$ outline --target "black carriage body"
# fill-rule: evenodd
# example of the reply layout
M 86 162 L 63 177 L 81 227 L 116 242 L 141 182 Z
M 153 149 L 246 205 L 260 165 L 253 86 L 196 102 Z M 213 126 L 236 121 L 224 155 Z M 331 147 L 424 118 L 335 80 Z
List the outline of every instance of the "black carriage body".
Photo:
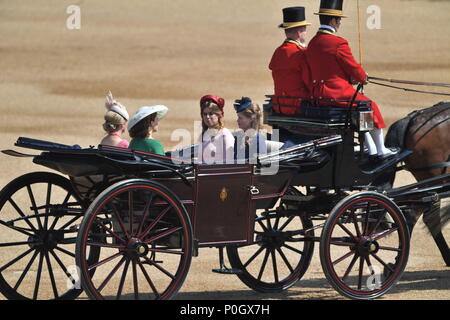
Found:
M 223 246 L 229 244 L 252 244 L 256 210 L 265 208 L 274 203 L 285 193 L 293 178 L 294 170 L 290 168 L 279 170 L 276 175 L 265 175 L 255 171 L 255 164 L 226 164 L 222 165 L 186 164 L 180 160 L 112 147 L 82 149 L 26 138 L 19 138 L 16 145 L 45 151 L 33 158 L 34 163 L 53 169 L 69 176 L 74 189 L 86 208 L 104 190 L 114 183 L 128 179 L 141 178 L 153 181 L 166 187 L 174 193 L 189 215 L 195 241 L 198 246 Z

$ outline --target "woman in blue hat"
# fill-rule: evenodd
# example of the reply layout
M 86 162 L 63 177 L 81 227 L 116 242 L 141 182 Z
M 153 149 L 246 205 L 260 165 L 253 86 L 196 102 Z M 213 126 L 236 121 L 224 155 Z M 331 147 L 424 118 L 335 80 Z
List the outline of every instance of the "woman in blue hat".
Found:
M 235 159 L 246 159 L 251 163 L 255 163 L 258 154 L 267 154 L 266 140 L 259 132 L 261 124 L 262 113 L 258 104 L 253 103 L 251 99 L 247 97 L 243 97 L 240 99 L 235 101 L 234 107 L 238 117 L 237 122 L 240 130 L 242 131 L 236 133 L 235 154 Z

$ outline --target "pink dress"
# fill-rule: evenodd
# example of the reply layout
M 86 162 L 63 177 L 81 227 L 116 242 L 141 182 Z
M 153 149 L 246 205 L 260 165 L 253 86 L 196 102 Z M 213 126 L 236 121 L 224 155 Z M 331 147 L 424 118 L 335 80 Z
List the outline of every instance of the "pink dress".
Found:
M 115 146 L 123 148 L 128 148 L 129 144 L 129 143 L 126 139 L 122 139 L 119 143 L 114 145 Z M 121 134 L 117 132 L 112 132 L 107 134 L 109 135 L 107 136 L 116 136 L 120 138 L 121 138 Z
M 199 155 L 199 161 L 203 163 L 210 164 L 233 163 L 234 159 L 234 138 L 230 130 L 224 128 L 219 131 L 209 129 L 203 134 L 202 149 Z

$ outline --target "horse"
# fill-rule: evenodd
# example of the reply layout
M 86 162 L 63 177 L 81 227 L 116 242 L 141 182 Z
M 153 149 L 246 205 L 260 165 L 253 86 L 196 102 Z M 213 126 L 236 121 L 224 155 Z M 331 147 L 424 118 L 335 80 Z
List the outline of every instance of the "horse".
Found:
M 428 108 L 414 111 L 409 114 L 404 118 L 393 123 L 389 128 L 386 136 L 385 143 L 386 147 L 396 147 L 413 151 L 411 155 L 405 159 L 405 168 L 410 171 L 418 182 L 450 172 L 450 102 L 440 102 Z M 443 226 L 450 221 L 450 205 L 441 208 L 441 204 L 439 200 L 427 210 L 418 210 L 414 212 L 405 213 L 410 232 L 412 232 L 414 225 L 422 213 L 423 215 L 423 220 L 438 247 L 446 265 L 450 267 L 450 250 L 442 233 Z M 450 181 L 446 181 L 443 183 L 449 183 Z

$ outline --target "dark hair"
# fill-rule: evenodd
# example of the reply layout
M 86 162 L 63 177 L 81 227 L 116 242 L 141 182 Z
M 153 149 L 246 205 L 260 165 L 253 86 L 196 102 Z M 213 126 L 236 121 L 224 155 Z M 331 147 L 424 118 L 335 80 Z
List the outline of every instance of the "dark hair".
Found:
M 149 129 L 151 125 L 151 122 L 155 120 L 157 115 L 156 111 L 141 120 L 137 123 L 131 128 L 129 130 L 129 134 L 131 138 L 139 139 L 143 139 L 148 137 L 149 135 Z
M 320 24 L 323 25 L 329 25 L 330 23 L 333 18 L 337 18 L 335 16 L 321 15 L 319 17 Z

